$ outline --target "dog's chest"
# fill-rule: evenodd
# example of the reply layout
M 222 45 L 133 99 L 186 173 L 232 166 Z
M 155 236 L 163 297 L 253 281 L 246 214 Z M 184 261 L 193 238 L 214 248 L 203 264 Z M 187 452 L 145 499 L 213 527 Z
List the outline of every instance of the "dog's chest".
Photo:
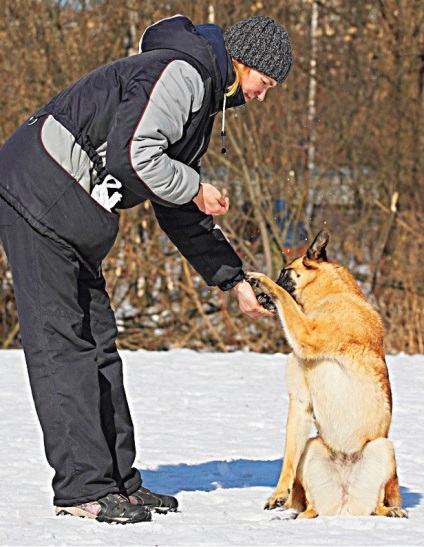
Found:
M 362 446 L 365 437 L 373 436 L 374 425 L 381 420 L 381 393 L 378 387 L 368 375 L 362 373 L 360 369 L 350 369 L 333 361 L 323 361 L 314 366 L 305 368 L 305 379 L 309 390 L 315 422 L 319 433 L 329 446 L 346 453 L 354 452 Z

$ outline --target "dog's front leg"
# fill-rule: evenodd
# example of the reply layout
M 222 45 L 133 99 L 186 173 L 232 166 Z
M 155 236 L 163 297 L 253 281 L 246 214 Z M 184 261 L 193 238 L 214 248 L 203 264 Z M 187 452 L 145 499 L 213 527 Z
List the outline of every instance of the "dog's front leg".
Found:
M 317 334 L 313 324 L 302 311 L 300 307 L 286 290 L 278 285 L 264 274 L 256 272 L 247 272 L 246 279 L 253 287 L 261 290 L 272 299 L 275 305 L 285 333 L 287 341 L 296 354 L 306 359 L 316 355 L 316 347 L 320 344 L 316 338 Z
M 273 495 L 268 499 L 265 505 L 265 509 L 271 509 L 282 506 L 288 508 L 292 508 L 290 503 L 289 496 L 292 489 L 300 459 L 303 453 L 310 434 L 311 428 L 313 422 L 312 407 L 308 388 L 304 376 L 302 363 L 292 354 L 290 354 L 286 371 L 286 377 L 290 400 L 289 404 L 283 465 L 281 470 L 280 477 Z

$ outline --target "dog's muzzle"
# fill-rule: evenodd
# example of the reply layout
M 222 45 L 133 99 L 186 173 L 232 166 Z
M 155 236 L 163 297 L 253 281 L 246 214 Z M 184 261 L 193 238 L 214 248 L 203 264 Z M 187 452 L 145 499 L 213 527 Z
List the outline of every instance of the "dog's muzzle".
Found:
M 276 283 L 278 285 L 288 292 L 290 294 L 293 296 L 296 287 L 295 283 L 292 278 L 291 275 L 292 270 L 290 268 L 286 269 L 282 269 Z

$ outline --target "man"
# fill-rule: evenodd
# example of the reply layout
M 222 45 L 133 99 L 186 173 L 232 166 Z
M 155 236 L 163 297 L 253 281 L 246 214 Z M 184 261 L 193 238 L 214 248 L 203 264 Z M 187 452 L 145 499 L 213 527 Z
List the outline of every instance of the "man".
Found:
M 251 288 L 245 280 L 240 259 L 211 217 L 227 213 L 230 199 L 213 185 L 201 183 L 199 161 L 207 150 L 215 114 L 223 108 L 239 106 L 255 98 L 262 102 L 269 89 L 285 81 L 292 63 L 289 37 L 280 24 L 268 17 L 252 17 L 239 22 L 224 33 L 215 25 L 194 26 L 186 17 L 178 15 L 150 26 L 141 37 L 140 53 L 99 68 L 69 86 L 23 124 L 0 149 L 0 236 L 11 266 L 22 339 L 34 401 L 43 432 L 47 460 L 56 472 L 53 479 L 54 501 L 57 513 L 88 517 L 107 522 L 132 523 L 151 520 L 151 511 L 176 511 L 178 504 L 175 497 L 152 493 L 141 485 L 140 472 L 134 467 L 135 447 L 133 427 L 123 384 L 121 360 L 116 348 L 116 326 L 100 265 L 114 244 L 120 219 L 117 210 L 134 206 L 149 199 L 161 227 L 208 285 L 235 291 L 242 311 L 253 317 L 271 314 L 259 305 Z

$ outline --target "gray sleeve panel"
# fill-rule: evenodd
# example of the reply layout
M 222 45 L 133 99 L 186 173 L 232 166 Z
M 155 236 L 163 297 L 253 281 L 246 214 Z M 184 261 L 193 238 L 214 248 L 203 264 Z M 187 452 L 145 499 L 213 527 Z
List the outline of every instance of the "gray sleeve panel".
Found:
M 49 114 L 42 127 L 41 138 L 44 146 L 48 154 L 85 189 L 89 194 L 91 190 L 91 184 L 90 169 L 92 165 L 87 153 L 75 141 L 75 137 L 62 125 Z
M 201 76 L 191 65 L 184 61 L 177 60 L 168 65 L 157 82 L 150 96 L 149 101 L 136 128 L 130 148 L 130 161 L 137 175 L 151 190 L 157 196 L 169 202 L 179 205 L 189 202 L 198 192 L 200 177 L 196 171 L 188 166 L 169 157 L 166 153 L 169 144 L 175 143 L 182 137 L 184 128 L 190 116 L 200 109 L 205 91 Z

